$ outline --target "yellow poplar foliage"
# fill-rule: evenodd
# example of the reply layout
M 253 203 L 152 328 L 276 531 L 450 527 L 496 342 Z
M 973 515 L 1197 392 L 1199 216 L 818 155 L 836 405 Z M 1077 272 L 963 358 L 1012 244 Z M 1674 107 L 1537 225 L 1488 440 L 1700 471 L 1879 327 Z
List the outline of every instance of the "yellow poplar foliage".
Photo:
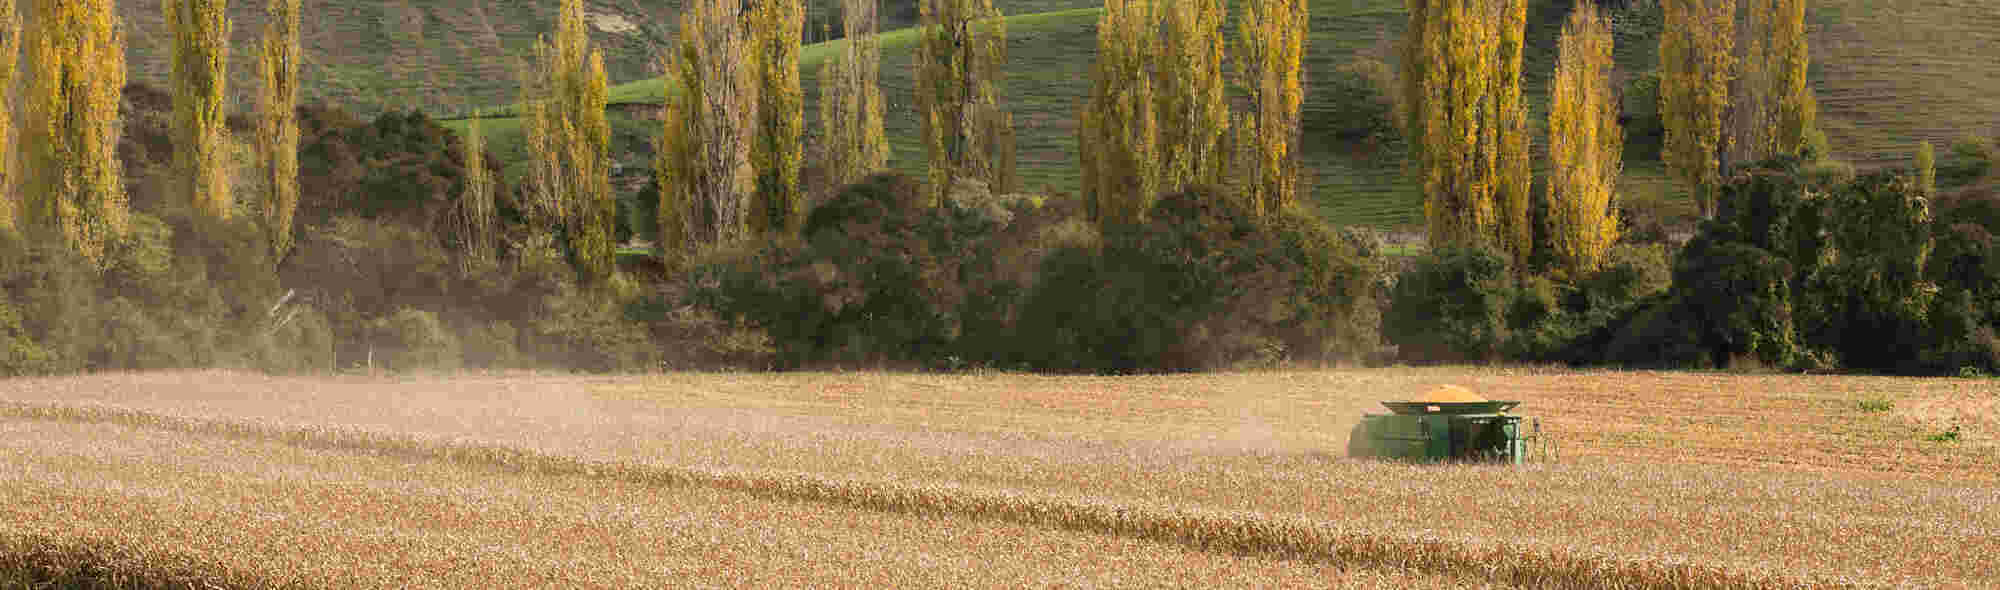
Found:
M 798 179 L 803 159 L 803 104 L 799 70 L 799 56 L 805 9 L 802 0 L 764 0 L 757 3 L 749 17 L 756 50 L 754 57 L 760 85 L 757 132 L 753 155 L 758 181 L 750 209 L 749 226 L 758 235 L 796 233 L 804 221 L 805 201 Z
M 1226 42 L 1221 30 L 1228 16 L 1224 0 L 1172 0 L 1155 10 L 1163 21 L 1154 94 L 1156 117 L 1160 120 L 1158 145 L 1162 177 L 1158 191 L 1163 194 L 1177 193 L 1191 186 L 1220 184 L 1228 157 L 1226 135 L 1231 125 L 1223 60 Z
M 1241 49 L 1237 61 L 1241 85 L 1248 91 L 1250 102 L 1247 126 L 1238 133 L 1250 132 L 1243 148 L 1250 158 L 1242 172 L 1251 178 L 1244 196 L 1257 214 L 1271 213 L 1296 203 L 1298 188 L 1297 163 L 1297 142 L 1300 130 L 1300 109 L 1304 94 L 1302 61 L 1309 24 L 1307 0 L 1247 0 L 1244 14 L 1238 23 Z
M 0 98 L 0 236 L 15 231 L 16 199 L 14 188 L 15 152 L 13 110 L 6 100 Z M 21 20 L 15 8 L 15 0 L 0 0 L 0 96 L 6 96 L 13 87 L 20 44 Z
M 1498 135 L 1492 145 L 1497 145 L 1494 240 L 1517 261 L 1526 261 L 1533 251 L 1535 238 L 1530 214 L 1533 174 L 1530 159 L 1531 136 L 1528 130 L 1526 104 L 1522 97 L 1521 85 L 1526 14 L 1526 0 L 1505 0 L 1498 8 L 1499 68 L 1489 99 L 1494 101 L 1497 119 L 1492 132 Z M 1525 270 L 1526 265 L 1516 265 Z
M 921 0 L 920 25 L 915 64 L 916 96 L 921 132 L 928 160 L 929 206 L 938 206 L 960 179 L 983 181 L 1000 193 L 1014 173 L 998 168 L 1011 160 L 1011 146 L 995 140 L 999 130 L 1012 125 L 1000 102 L 999 86 L 1003 81 L 1006 52 L 1006 22 L 990 0 Z
M 26 117 L 19 142 L 24 147 L 23 168 L 28 173 L 23 220 L 30 230 L 53 230 L 68 245 L 93 263 L 102 264 L 106 247 L 128 228 L 128 208 L 117 154 L 119 102 L 125 81 L 124 38 L 119 30 L 116 0 L 31 0 L 24 37 L 27 84 L 21 100 Z
M 1596 270 L 1619 235 L 1615 205 L 1616 182 L 1622 170 L 1623 131 L 1618 122 L 1619 106 L 1611 84 L 1614 40 L 1607 21 L 1601 18 L 1593 2 L 1579 2 L 1565 25 L 1559 43 L 1559 59 L 1551 87 L 1549 122 L 1549 153 L 1550 167 L 1547 242 L 1558 262 L 1557 275 L 1576 279 Z
M 1774 4 L 1770 38 L 1776 90 L 1776 146 L 1782 153 L 1793 154 L 1802 152 L 1807 146 L 1808 138 L 1816 125 L 1817 105 L 1807 80 L 1810 59 L 1805 27 L 1806 0 L 1772 0 Z
M 463 242 L 461 258 L 462 268 L 469 270 L 483 268 L 492 262 L 496 247 L 496 211 L 491 173 L 485 166 L 485 145 L 481 127 L 481 113 L 476 111 L 468 122 L 468 128 L 463 148 L 463 163 L 466 173 L 466 186 L 459 205 L 460 237 Z
M 302 53 L 299 38 L 301 9 L 299 0 L 270 0 L 267 6 L 269 17 L 261 44 L 261 55 L 258 61 L 260 85 L 257 97 L 258 119 L 256 129 L 257 152 L 266 161 L 261 171 L 267 184 L 266 202 L 263 208 L 265 222 L 275 259 L 282 259 L 292 246 L 292 228 L 297 206 L 299 189 L 297 184 L 299 129 L 296 112 L 299 87 L 298 68 Z
M 1412 138 L 1414 162 L 1425 194 L 1425 212 L 1432 244 L 1483 244 L 1494 236 L 1498 216 L 1494 197 L 1497 187 L 1499 122 L 1498 101 L 1491 99 L 1503 62 L 1500 51 L 1503 0 L 1410 0 L 1411 11 L 1412 29 L 1424 31 L 1423 37 L 1406 39 L 1408 58 L 1421 61 L 1411 94 L 1411 127 L 1422 134 Z
M 1091 95 L 1081 112 L 1080 147 L 1084 153 L 1083 192 L 1093 218 L 1101 224 L 1135 223 L 1143 219 L 1159 189 L 1159 126 L 1154 110 L 1152 74 L 1154 19 L 1150 0 L 1107 0 L 1098 28 L 1098 47 Z
M 610 191 L 608 169 L 610 129 L 605 113 L 607 83 L 600 53 L 589 48 L 583 0 L 562 0 L 554 43 L 539 41 L 536 47 L 536 64 L 524 73 L 523 119 L 529 158 L 528 207 L 536 225 L 560 224 L 566 229 L 580 274 L 587 280 L 605 279 L 614 271 L 615 245 L 612 240 L 616 206 Z
M 1665 22 L 1660 41 L 1660 111 L 1666 135 L 1661 156 L 1671 173 L 1691 189 L 1703 217 L 1714 215 L 1716 189 L 1720 183 L 1717 154 L 1721 147 L 1722 120 L 1729 101 L 1729 87 L 1734 66 L 1735 0 L 1662 0 Z
M 1915 159 L 1915 164 L 1918 174 L 1920 186 L 1925 195 L 1935 195 L 1936 187 L 1936 173 L 1934 148 L 1930 142 L 1927 140 L 1920 143 Z
M 677 52 L 667 58 L 664 69 L 680 89 L 666 100 L 655 165 L 661 195 L 660 212 L 661 252 L 672 261 L 693 248 L 736 240 L 747 232 L 747 207 L 756 182 L 750 154 L 756 131 L 758 91 L 747 35 L 740 26 L 740 4 L 734 0 L 696 0 L 683 15 Z
M 171 177 L 175 192 L 203 217 L 212 220 L 226 220 L 232 215 L 233 201 L 225 158 L 228 143 L 226 91 L 229 24 L 226 14 L 226 0 L 167 0 L 162 4 L 172 40 L 170 84 L 174 107 L 171 133 L 174 146 L 174 165 Z
M 821 102 L 822 152 L 829 179 L 835 187 L 852 184 L 868 174 L 886 167 L 890 153 L 883 126 L 883 103 L 879 83 L 880 59 L 880 38 L 877 32 L 877 4 L 872 0 L 844 0 L 842 15 L 846 38 L 842 43 L 841 53 L 820 70 L 822 94 Z
M 1725 133 L 1730 162 L 1750 162 L 1777 155 L 1793 155 L 1802 152 L 1815 122 L 1817 108 L 1806 79 L 1809 57 L 1804 22 L 1805 0 L 1748 0 L 1744 40 Z

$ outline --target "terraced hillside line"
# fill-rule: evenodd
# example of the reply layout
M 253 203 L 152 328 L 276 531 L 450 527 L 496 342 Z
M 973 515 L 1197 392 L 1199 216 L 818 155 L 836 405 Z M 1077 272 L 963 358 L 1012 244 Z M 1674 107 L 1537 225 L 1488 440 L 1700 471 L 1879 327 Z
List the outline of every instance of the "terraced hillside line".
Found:
M 0 420 L 0 519 L 0 588 L 45 587 L 63 572 L 80 587 L 161 588 L 618 588 L 1014 588 L 1065 585 L 1071 587 L 1334 587 L 1388 590 L 1475 587 L 1482 580 L 1399 570 L 1355 568 L 1198 550 L 1148 541 L 964 518 L 918 517 L 804 502 L 771 501 L 748 494 L 698 487 L 670 489 L 605 479 L 525 476 L 437 461 L 415 461 L 112 425 Z
M 1480 545 L 1424 536 L 1392 535 L 1347 529 L 1332 523 L 1247 512 L 1225 512 L 976 488 L 958 485 L 834 479 L 801 473 L 722 472 L 590 460 L 480 443 L 425 440 L 421 438 L 341 428 L 299 427 L 175 416 L 113 407 L 9 402 L 0 402 L 0 417 L 128 426 L 368 454 L 443 461 L 544 477 L 578 476 L 665 487 L 699 486 L 745 493 L 775 500 L 814 502 L 907 515 L 975 518 L 1172 543 L 1196 548 L 1453 574 L 1478 574 L 1496 582 L 1544 588 L 1829 588 L 1862 586 L 1842 580 L 1802 579 L 1770 573 L 1736 571 L 1699 563 L 1625 559 L 1610 555 L 1542 551 L 1498 542 Z

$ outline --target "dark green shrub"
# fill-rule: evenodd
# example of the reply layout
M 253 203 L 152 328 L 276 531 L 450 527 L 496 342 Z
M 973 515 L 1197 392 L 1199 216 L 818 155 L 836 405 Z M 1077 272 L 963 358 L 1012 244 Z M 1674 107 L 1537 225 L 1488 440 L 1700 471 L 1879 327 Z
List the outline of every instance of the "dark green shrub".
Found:
M 1965 135 L 1952 142 L 1949 158 L 1938 164 L 1937 173 L 1939 183 L 1943 186 L 1961 186 L 1976 182 L 1988 176 L 1994 168 L 1996 159 L 2000 159 L 2000 149 L 1996 149 L 1994 140 L 1976 135 Z
M 847 364 L 912 363 L 929 366 L 952 356 L 969 296 L 984 291 L 993 254 L 985 242 L 997 230 L 997 224 L 953 200 L 933 209 L 919 205 L 921 187 L 905 176 L 882 173 L 847 188 L 808 214 L 800 242 L 722 253 L 697 267 L 692 299 L 723 317 L 743 320 L 769 333 L 781 365 L 792 367 L 828 362 Z
M 1793 317 L 1791 293 L 1786 281 L 1791 275 L 1791 263 L 1769 251 L 1743 241 L 1730 240 L 1714 231 L 1697 236 L 1684 249 L 1674 268 L 1675 302 L 1674 318 L 1695 323 L 1689 326 L 1711 358 L 1708 367 L 1735 367 L 1751 361 L 1769 367 L 1790 367 L 1799 351 Z
M 1307 112 L 1304 124 L 1305 136 L 1336 139 L 1347 142 L 1372 142 L 1393 140 L 1397 137 L 1394 96 L 1396 89 L 1395 73 L 1388 65 L 1374 59 L 1358 58 L 1341 65 L 1329 79 L 1317 82 L 1315 91 L 1324 97 L 1320 102 L 1324 107 Z
M 1443 247 L 1429 251 L 1396 279 L 1385 311 L 1382 330 L 1388 342 L 1398 347 L 1400 359 L 1422 362 L 1481 362 L 1498 360 L 1507 336 L 1507 315 L 1516 298 L 1506 256 L 1488 248 Z
M 1927 198 L 1914 179 L 1899 171 L 1869 175 L 1833 191 L 1824 201 L 1823 232 L 1826 237 L 1816 259 L 1825 261 L 1801 279 L 1801 330 L 1812 345 L 1833 351 L 1841 365 L 1853 368 L 1912 371 L 1929 332 L 1927 317 L 1939 287 L 1927 278 L 1926 266 L 1934 249 Z
M 1022 363 L 1043 370 L 1106 372 L 1156 372 L 1284 362 L 1322 362 L 1354 359 L 1375 347 L 1372 283 L 1380 263 L 1364 239 L 1336 232 L 1308 214 L 1289 210 L 1260 221 L 1220 191 L 1199 189 L 1161 198 L 1145 223 L 1107 229 L 1099 244 L 1082 243 L 1059 249 L 1044 259 L 1036 286 L 1022 309 L 1018 330 Z
M 1663 293 L 1639 302 L 1605 324 L 1589 342 L 1589 348 L 1578 357 L 1594 362 L 1630 368 L 1675 369 L 1706 369 L 1720 366 L 1698 331 L 1702 319 L 1693 316 L 1690 309 L 1676 304 L 1672 298 Z
M 1659 113 L 1659 98 L 1660 78 L 1657 71 L 1647 71 L 1633 76 L 1627 81 L 1622 95 L 1621 118 L 1628 141 L 1655 144 L 1659 143 L 1664 135 L 1663 123 Z

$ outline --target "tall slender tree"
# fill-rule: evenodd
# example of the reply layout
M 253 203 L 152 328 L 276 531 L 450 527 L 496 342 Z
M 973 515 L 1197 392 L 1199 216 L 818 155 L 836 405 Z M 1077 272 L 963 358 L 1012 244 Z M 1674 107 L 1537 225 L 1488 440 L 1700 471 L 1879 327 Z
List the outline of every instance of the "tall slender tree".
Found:
M 1527 215 L 1531 182 L 1524 103 L 1520 97 L 1520 69 L 1525 10 L 1524 0 L 1408 0 L 1411 30 L 1422 32 L 1405 39 L 1404 126 L 1411 136 L 1411 163 L 1423 189 L 1427 223 L 1433 244 L 1490 244 L 1519 256 L 1525 253 L 1532 238 Z
M 1597 269 L 1618 234 L 1615 195 L 1617 179 L 1622 170 L 1623 131 L 1618 122 L 1619 108 L 1609 79 L 1613 64 L 1613 37 L 1609 26 L 1591 2 L 1578 2 L 1564 27 L 1559 42 L 1559 59 L 1551 87 L 1548 142 L 1550 166 L 1547 243 L 1557 262 L 1557 275 L 1576 279 Z
M 1661 154 L 1671 173 L 1693 192 L 1699 212 L 1706 217 L 1715 213 L 1715 192 L 1720 183 L 1718 154 L 1725 148 L 1721 133 L 1735 62 L 1732 54 L 1735 32 L 1736 0 L 1662 0 L 1665 22 L 1659 45 L 1661 79 L 1660 110 L 1666 136 Z
M 1011 118 L 1002 107 L 1000 90 L 1006 61 L 1006 22 L 989 0 L 921 0 L 919 38 L 915 63 L 916 95 L 921 132 L 926 148 L 931 206 L 938 206 L 962 178 L 984 182 L 998 192 L 1006 192 L 1014 173 L 1000 167 L 1010 161 L 1012 146 L 993 140 L 1011 133 L 1001 133 L 1003 128 L 1011 130 Z
M 1241 49 L 1237 56 L 1240 84 L 1248 92 L 1250 105 L 1244 123 L 1238 130 L 1239 136 L 1248 136 L 1248 140 L 1239 139 L 1250 159 L 1244 171 L 1250 178 L 1245 195 L 1253 210 L 1263 215 L 1296 203 L 1298 187 L 1297 153 L 1301 119 L 1300 112 L 1304 94 L 1304 71 L 1302 65 L 1309 25 L 1308 0 L 1248 0 L 1238 24 Z
M 459 236 L 462 241 L 461 267 L 468 271 L 485 268 L 492 262 L 496 249 L 497 219 L 492 175 L 486 166 L 485 142 L 481 128 L 482 113 L 475 111 L 469 121 L 462 152 L 464 168 L 466 172 L 465 190 L 461 197 L 458 209 L 459 219 Z
M 1794 155 L 1803 151 L 1814 126 L 1817 107 L 1806 80 L 1809 58 L 1804 20 L 1805 0 L 1743 0 L 1746 4 L 1744 26 L 1738 28 L 1739 55 L 1728 108 L 1723 167 L 1779 155 Z
M 102 263 L 108 243 L 124 233 L 128 225 L 128 203 L 116 154 L 119 103 L 125 80 L 124 39 L 119 29 L 116 0 L 31 0 L 24 36 L 28 83 L 22 101 L 27 120 L 21 138 L 27 182 L 22 219 L 30 230 L 52 230 L 66 245 L 97 265 Z
M 1490 81 L 1489 100 L 1496 118 L 1488 128 L 1494 138 L 1487 143 L 1496 147 L 1494 181 L 1495 223 L 1493 229 L 1493 243 L 1510 254 L 1515 261 L 1525 262 L 1533 251 L 1535 239 L 1530 213 L 1533 176 L 1529 153 L 1531 141 L 1527 123 L 1527 110 L 1521 88 L 1526 12 L 1526 0 L 1502 0 L 1494 8 L 1498 18 L 1493 24 L 1498 45 L 1497 69 Z M 1525 272 L 1529 265 L 1515 264 L 1516 272 Z
M 678 92 L 668 94 L 655 164 L 657 182 L 661 186 L 660 223 L 662 253 L 671 260 L 699 245 L 710 245 L 737 240 L 747 232 L 747 206 L 756 181 L 750 154 L 759 103 L 749 40 L 739 25 L 740 5 L 736 0 L 694 0 L 683 15 L 677 51 L 666 60 L 665 69 Z
M 256 147 L 264 164 L 261 170 L 266 186 L 266 198 L 262 208 L 274 260 L 282 260 L 291 248 L 299 190 L 297 182 L 299 130 L 296 109 L 299 89 L 298 68 L 302 53 L 299 37 L 301 15 L 300 0 L 268 0 L 267 19 L 258 62 L 260 85 L 257 96 L 258 122 L 256 128 Z
M 1774 0 L 1771 40 L 1776 96 L 1776 148 L 1783 154 L 1803 153 L 1816 126 L 1817 104 L 1807 79 L 1810 63 L 1810 56 L 1805 27 L 1806 0 Z
M 793 234 L 803 224 L 805 204 L 799 180 L 803 157 L 803 103 L 799 72 L 799 56 L 804 13 L 803 0 L 759 0 L 749 18 L 756 51 L 754 55 L 759 87 L 758 125 L 753 151 L 754 166 L 757 170 L 757 189 L 753 194 L 749 224 L 753 232 L 760 234 Z
M 859 181 L 864 175 L 886 167 L 890 153 L 883 126 L 883 102 L 879 84 L 880 58 L 880 38 L 877 32 L 877 6 L 875 0 L 844 0 L 842 6 L 843 30 L 846 36 L 839 55 L 820 70 L 822 94 L 820 101 L 824 165 L 830 181 L 838 187 Z
M 540 224 L 560 226 L 566 235 L 580 274 L 586 281 L 606 278 L 614 271 L 615 247 L 612 240 L 616 206 L 609 185 L 609 126 L 605 113 L 608 86 L 600 52 L 590 49 L 583 0 L 561 0 L 554 42 L 537 42 L 536 63 L 524 76 L 523 106 L 529 156 L 530 207 Z
M 1133 223 L 1143 219 L 1160 187 L 1159 127 L 1155 112 L 1152 59 L 1155 54 L 1153 3 L 1149 0 L 1107 0 L 1098 27 L 1097 60 L 1094 65 L 1092 91 L 1081 112 L 1080 145 L 1083 156 L 1084 197 L 1093 220 L 1103 224 Z
M 16 145 L 14 113 L 11 102 L 4 97 L 11 96 L 14 85 L 20 47 L 21 20 L 13 0 L 0 0 L 0 237 L 16 231 L 17 195 L 14 184 L 15 158 Z
M 1226 42 L 1222 32 L 1228 16 L 1224 0 L 1176 0 L 1162 3 L 1155 11 L 1163 21 L 1154 94 L 1156 116 L 1160 119 L 1158 147 L 1162 177 L 1158 191 L 1167 194 L 1179 192 L 1191 186 L 1220 184 L 1228 159 L 1226 135 L 1230 124 L 1223 60 Z
M 1915 165 L 1917 172 L 1919 186 L 1927 196 L 1934 196 L 1936 192 L 1936 173 L 1934 148 L 1929 140 L 1921 141 L 1915 157 Z
M 165 0 L 163 10 L 174 43 L 171 53 L 171 89 L 174 107 L 172 134 L 174 145 L 173 191 L 206 220 L 226 220 L 232 215 L 233 201 L 225 159 L 229 144 L 226 122 L 226 94 L 229 24 L 226 0 Z

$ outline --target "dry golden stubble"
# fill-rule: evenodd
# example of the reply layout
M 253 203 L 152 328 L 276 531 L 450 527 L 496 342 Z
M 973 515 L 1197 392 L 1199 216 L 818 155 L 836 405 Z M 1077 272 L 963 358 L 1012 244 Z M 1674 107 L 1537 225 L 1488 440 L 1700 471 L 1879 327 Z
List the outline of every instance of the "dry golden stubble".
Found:
M 838 479 L 797 472 L 718 472 L 595 461 L 475 443 L 431 441 L 405 436 L 327 428 L 292 429 L 278 426 L 158 415 L 116 408 L 7 404 L 0 413 L 36 418 L 123 425 L 225 437 L 248 442 L 272 441 L 307 447 L 374 453 L 409 459 L 427 459 L 546 477 L 577 476 L 668 488 L 693 487 L 735 491 L 777 501 L 804 501 L 907 515 L 974 518 L 1164 542 L 1197 549 L 1477 576 L 1493 581 L 1536 587 L 1742 587 L 1746 588 L 1837 587 L 1847 582 L 1806 571 L 1744 570 L 1670 556 L 1619 555 L 1588 547 L 1551 547 L 1537 543 L 1516 543 L 1503 538 L 1357 528 L 1342 523 L 1247 511 L 1221 511 L 1118 498 L 1063 496 L 935 483 Z
M 445 462 L 420 462 L 105 424 L 0 421 L 0 467 L 18 476 L 0 484 L 0 577 L 32 569 L 86 569 L 144 586 L 175 580 L 228 587 L 801 587 L 1209 587 L 1224 586 L 1299 587 L 1326 584 L 1360 588 L 1456 588 L 1482 585 L 1478 579 L 1269 559 L 1090 534 L 948 516 L 902 515 L 785 501 L 711 488 L 666 489 L 611 479 L 500 474 Z
M 114 375 L 74 379 L 16 380 L 0 385 L 0 399 L 94 400 L 176 414 L 328 425 L 491 445 L 565 457 L 705 471 L 773 471 L 923 484 L 935 483 L 1068 497 L 1092 496 L 1218 511 L 1243 511 L 1343 524 L 1353 530 L 1427 533 L 1475 544 L 1499 538 L 1552 551 L 1592 551 L 1637 560 L 1691 560 L 1733 569 L 1880 580 L 1963 580 L 1975 587 L 2000 578 L 1980 555 L 1995 548 L 1979 532 L 2000 529 L 1979 477 L 1993 477 L 1995 458 L 1972 444 L 1934 445 L 1887 413 L 1861 414 L 1853 400 L 1979 394 L 1985 381 L 1443 368 L 1369 371 L 1283 372 L 1116 378 L 1017 375 L 757 374 L 678 374 L 644 377 L 479 376 L 393 379 L 280 379 L 221 372 Z M 1524 469 L 1419 468 L 1340 460 L 1347 421 L 1380 399 L 1412 398 L 1441 383 L 1461 383 L 1497 399 L 1523 399 L 1523 412 L 1544 418 L 1567 442 L 1565 464 Z

